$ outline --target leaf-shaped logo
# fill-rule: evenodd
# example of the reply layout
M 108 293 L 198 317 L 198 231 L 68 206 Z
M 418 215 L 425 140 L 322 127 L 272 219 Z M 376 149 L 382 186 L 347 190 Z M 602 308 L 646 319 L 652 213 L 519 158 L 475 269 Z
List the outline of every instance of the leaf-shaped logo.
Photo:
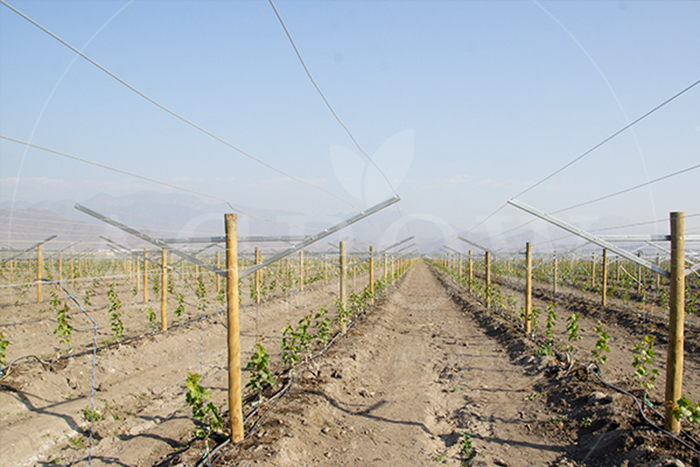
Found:
M 361 200 L 367 205 L 373 205 L 393 195 L 391 188 L 380 171 L 365 157 L 347 148 L 336 145 L 331 145 L 330 151 L 332 167 L 337 178 L 343 188 L 354 197 Z M 405 179 L 411 166 L 414 153 L 414 131 L 410 129 L 398 133 L 387 139 L 376 151 L 372 157 L 373 161 L 384 173 L 396 190 Z

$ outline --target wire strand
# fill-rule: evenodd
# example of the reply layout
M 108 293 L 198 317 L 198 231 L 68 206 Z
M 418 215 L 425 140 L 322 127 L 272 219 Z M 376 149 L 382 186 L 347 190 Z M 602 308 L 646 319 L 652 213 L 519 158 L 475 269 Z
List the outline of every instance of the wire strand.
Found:
M 700 84 L 700 80 L 698 80 L 693 83 L 636 119 L 623 127 L 611 135 L 589 149 L 574 159 L 544 178 L 514 196 L 516 198 L 530 191 L 563 171 L 591 153 L 649 116 L 698 85 Z
M 256 162 L 286 177 L 298 182 L 317 189 L 324 192 L 329 195 L 361 212 L 362 210 L 349 201 L 344 199 L 332 192 L 320 186 L 297 177 L 277 168 L 245 151 L 193 122 L 143 93 L 119 77 L 55 34 L 14 7 L 9 4 L 4 0 L 0 0 L 1 3 L 20 16 L 77 54 L 121 84 L 144 99 L 185 123 L 234 150 Z
M 273 220 L 254 215 L 233 207 L 230 202 L 221 197 L 194 190 L 158 180 L 120 169 L 69 154 L 39 145 L 9 137 L 1 134 L 0 138 L 17 143 L 45 151 L 81 162 L 140 179 L 167 187 L 222 201 L 226 204 L 233 210 L 239 213 L 259 220 L 291 227 L 302 227 Z
M 341 126 L 350 138 L 357 148 L 381 174 L 394 194 L 397 195 L 397 193 L 390 181 L 384 172 L 364 150 L 346 125 L 342 121 L 312 76 L 295 43 L 284 21 L 272 0 L 268 0 L 285 32 L 285 33 L 295 52 L 307 76 L 335 119 Z

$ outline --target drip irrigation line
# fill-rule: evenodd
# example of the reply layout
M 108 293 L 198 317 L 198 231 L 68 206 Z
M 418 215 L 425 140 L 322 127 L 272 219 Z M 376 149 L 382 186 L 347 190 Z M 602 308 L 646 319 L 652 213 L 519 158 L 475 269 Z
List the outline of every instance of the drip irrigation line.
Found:
M 387 287 L 379 298 L 377 296 L 372 304 L 368 304 L 360 313 L 358 313 L 355 319 L 349 323 L 345 333 L 339 332 L 320 350 L 315 354 L 311 356 L 304 362 L 298 364 L 289 369 L 292 375 L 288 384 L 270 398 L 268 403 L 272 403 L 253 425 L 246 436 L 239 442 L 234 444 L 229 449 L 241 444 L 250 438 L 259 424 L 267 414 L 284 396 L 290 392 L 299 376 L 305 372 L 310 370 L 306 368 L 297 375 L 297 370 L 303 367 L 306 367 L 314 360 L 327 352 L 338 341 L 349 334 L 350 331 L 376 302 L 382 296 L 386 295 L 391 289 L 397 285 L 398 281 L 396 279 L 395 282 Z M 222 453 L 209 463 L 209 460 L 219 451 L 232 442 L 230 437 L 204 457 L 196 467 L 204 467 L 205 463 L 209 466 L 216 464 L 228 449 Z M 259 411 L 260 405 L 244 420 L 244 425 Z
M 545 182 L 574 164 L 619 135 L 654 113 L 658 110 L 670 103 L 699 84 L 700 84 L 700 80 L 697 80 L 682 90 L 628 124 L 592 147 L 563 166 L 529 187 L 514 196 L 514 198 L 517 198 Z
M 527 337 L 537 344 L 549 345 L 551 349 L 561 361 L 571 361 L 569 368 L 565 374 L 568 374 L 576 363 L 592 374 L 605 385 L 619 392 L 632 397 L 636 404 L 643 419 L 652 427 L 673 439 L 699 456 L 700 452 L 673 434 L 660 427 L 649 420 L 643 410 L 643 404 L 632 394 L 604 380 L 597 372 L 592 370 L 592 366 L 585 366 L 577 362 L 570 353 L 563 354 L 535 334 L 530 335 L 525 333 Z M 520 323 L 513 320 L 501 312 L 499 315 L 501 318 L 514 325 L 522 331 L 524 331 L 524 326 Z M 700 443 L 693 438 L 685 431 L 680 432 L 700 447 Z M 472 294 L 468 292 L 472 297 L 476 301 L 483 306 L 486 307 L 484 303 Z M 456 285 L 461 288 L 463 287 L 458 283 L 447 273 L 448 278 Z M 659 417 L 661 415 L 652 407 Z
M 80 56 L 118 82 L 147 101 L 168 113 L 174 117 L 199 131 L 256 162 L 288 178 L 324 192 L 329 195 L 361 212 L 363 211 L 353 204 L 328 190 L 320 186 L 294 176 L 285 172 L 241 149 L 224 139 L 207 130 L 143 93 L 122 79 L 52 32 L 14 7 L 9 4 L 4 0 L 0 0 L 1 3 L 20 16 Z M 235 209 L 229 203 L 230 209 Z

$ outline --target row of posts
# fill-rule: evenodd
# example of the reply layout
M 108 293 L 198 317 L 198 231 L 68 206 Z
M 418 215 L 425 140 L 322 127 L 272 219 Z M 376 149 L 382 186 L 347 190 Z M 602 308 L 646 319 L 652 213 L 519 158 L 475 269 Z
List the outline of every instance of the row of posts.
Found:
M 676 434 L 680 432 L 680 422 L 673 416 L 673 411 L 682 395 L 683 362 L 685 306 L 685 213 L 675 212 L 670 214 L 671 246 L 670 271 L 669 316 L 668 346 L 666 372 L 665 397 L 665 430 Z M 526 333 L 532 334 L 532 246 L 528 241 L 525 252 L 525 301 L 524 316 Z M 485 273 L 484 282 L 486 294 L 486 306 L 491 307 L 491 254 L 486 250 L 484 259 Z M 601 305 L 604 310 L 607 305 L 608 271 L 608 251 L 604 248 L 602 263 L 603 267 Z M 474 276 L 472 254 L 470 249 L 469 254 L 469 292 Z M 554 292 L 556 295 L 557 271 L 556 255 L 554 261 Z M 461 259 L 458 273 L 462 273 Z M 641 278 L 641 268 L 637 275 Z M 592 269 L 592 278 L 596 272 Z

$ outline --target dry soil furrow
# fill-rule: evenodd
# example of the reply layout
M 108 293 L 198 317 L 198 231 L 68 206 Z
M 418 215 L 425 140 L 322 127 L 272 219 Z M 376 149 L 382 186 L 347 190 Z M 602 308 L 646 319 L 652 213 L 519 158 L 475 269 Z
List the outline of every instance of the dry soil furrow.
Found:
M 473 466 L 507 465 L 511 466 L 550 465 L 564 452 L 563 448 L 533 434 L 529 428 L 551 416 L 531 409 L 527 396 L 537 377 L 527 373 L 524 367 L 514 364 L 498 343 L 485 335 L 481 327 L 453 301 L 425 264 L 421 262 L 412 268 L 393 291 L 374 308 L 343 341 L 309 372 L 304 374 L 296 389 L 249 443 L 227 455 L 229 465 L 250 465 L 257 463 L 276 466 L 299 465 L 434 465 L 438 462 L 459 466 L 469 455 L 461 433 L 469 434 Z

